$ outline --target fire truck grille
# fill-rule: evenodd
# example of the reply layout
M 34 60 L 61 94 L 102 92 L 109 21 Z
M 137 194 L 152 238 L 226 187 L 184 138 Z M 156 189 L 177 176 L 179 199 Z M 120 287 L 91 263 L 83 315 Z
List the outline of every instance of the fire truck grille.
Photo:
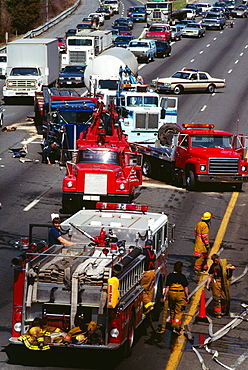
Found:
M 145 113 L 137 113 L 136 116 L 136 129 L 158 129 L 158 122 L 159 118 L 158 114 L 151 113 L 153 114 Z
M 13 88 L 23 88 L 36 89 L 36 81 L 34 80 L 11 80 L 11 83 L 9 80 L 8 85 L 8 87 Z
M 209 161 L 209 174 L 212 175 L 236 175 L 238 172 L 238 166 L 239 160 L 236 158 L 210 158 Z
M 70 63 L 74 63 L 85 64 L 86 62 L 86 55 L 85 51 L 70 51 L 69 57 L 70 61 Z
M 106 195 L 107 193 L 107 178 L 108 180 L 107 174 L 87 173 L 85 175 L 85 186 L 84 193 L 87 194 L 91 194 Z

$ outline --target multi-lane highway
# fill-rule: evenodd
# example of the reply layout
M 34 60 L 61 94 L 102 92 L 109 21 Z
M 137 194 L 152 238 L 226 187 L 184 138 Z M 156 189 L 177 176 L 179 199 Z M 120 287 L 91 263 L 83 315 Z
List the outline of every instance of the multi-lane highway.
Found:
M 31 121 L 26 121 L 27 117 L 33 115 L 32 106 L 4 106 L 5 119 L 4 126 L 17 125 L 17 131 L 0 132 L 0 201 L 4 207 L 0 210 L 0 249 L 1 253 L 0 268 L 1 289 L 0 302 L 0 369 L 23 369 L 28 367 L 32 369 L 63 369 L 79 368 L 88 369 L 126 369 L 161 370 L 166 368 L 169 359 L 173 356 L 168 369 L 172 369 L 177 363 L 181 349 L 179 345 L 182 338 L 173 343 L 169 330 L 161 337 L 155 336 L 150 328 L 143 327 L 138 332 L 132 357 L 122 362 L 119 352 L 108 354 L 79 351 L 33 353 L 21 347 L 16 348 L 8 345 L 11 327 L 11 311 L 13 284 L 13 272 L 10 261 L 18 252 L 12 248 L 13 241 L 27 234 L 29 223 L 49 223 L 51 212 L 58 212 L 61 206 L 61 186 L 64 170 L 55 165 L 49 166 L 41 163 L 41 137 Z M 214 123 L 218 128 L 232 132 L 248 134 L 247 119 L 248 114 L 247 99 L 248 19 L 237 19 L 233 28 L 226 28 L 222 31 L 206 31 L 206 37 L 199 39 L 184 39 L 173 44 L 171 58 L 158 59 L 147 65 L 140 65 L 140 72 L 146 83 L 150 83 L 153 78 L 167 76 L 184 67 L 208 71 L 212 76 L 226 79 L 226 88 L 211 95 L 207 93 L 189 93 L 179 96 L 179 125 L 185 122 Z M 171 273 L 174 261 L 181 260 L 184 264 L 184 272 L 191 283 L 188 290 L 192 291 L 200 278 L 193 275 L 194 256 L 192 256 L 194 237 L 193 229 L 203 212 L 208 211 L 213 213 L 211 228 L 211 245 L 214 241 L 220 228 L 224 236 L 220 240 L 223 250 L 221 256 L 231 261 L 236 267 L 235 276 L 240 275 L 247 263 L 247 221 L 248 185 L 243 185 L 243 191 L 234 197 L 230 187 L 204 187 L 198 192 L 189 192 L 184 189 L 170 186 L 163 182 L 144 178 L 143 185 L 137 189 L 135 203 L 148 203 L 150 211 L 168 213 L 171 222 L 176 223 L 176 242 L 170 246 L 168 268 Z M 248 323 L 244 322 L 210 347 L 219 351 L 219 359 L 230 368 L 244 370 L 248 368 L 247 355 L 248 351 L 247 340 Z M 72 28 L 91 12 L 98 8 L 98 0 L 84 1 L 74 14 L 46 33 L 43 37 L 62 36 L 67 29 Z M 241 313 L 240 302 L 248 303 L 247 276 L 231 287 L 231 312 Z M 191 344 L 187 342 L 186 347 L 182 346 L 183 354 L 177 369 L 201 369 L 201 364 L 191 348 Z M 23 163 L 17 158 L 13 158 L 9 148 L 21 147 L 24 142 L 28 142 L 28 160 Z M 209 369 L 219 370 L 224 368 L 212 360 L 210 354 L 202 353 Z M 199 334 L 208 335 L 208 328 L 206 324 L 193 327 L 197 343 Z M 231 318 L 224 318 L 218 321 L 213 318 L 215 331 L 229 322 Z M 133 33 L 136 37 L 141 34 L 144 24 L 135 24 Z M 124 13 L 128 6 L 137 5 L 136 0 L 122 2 Z M 227 210 L 230 218 L 226 228 L 221 224 Z M 110 28 L 113 18 L 105 23 L 105 28 Z M 211 305 L 207 312 L 211 317 Z M 206 292 L 207 298 L 211 294 Z

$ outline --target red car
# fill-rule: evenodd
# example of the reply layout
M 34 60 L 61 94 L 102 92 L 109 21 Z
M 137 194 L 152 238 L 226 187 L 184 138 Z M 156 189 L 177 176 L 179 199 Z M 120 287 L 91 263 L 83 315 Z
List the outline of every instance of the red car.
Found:
M 61 53 L 66 51 L 66 37 L 56 37 L 58 41 L 58 48 Z

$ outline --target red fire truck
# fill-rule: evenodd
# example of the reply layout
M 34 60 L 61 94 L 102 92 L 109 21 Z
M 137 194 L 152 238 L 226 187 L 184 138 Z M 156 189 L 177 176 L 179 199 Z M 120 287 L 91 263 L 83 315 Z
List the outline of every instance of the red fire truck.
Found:
M 77 142 L 78 151 L 75 159 L 67 162 L 67 171 L 63 183 L 63 188 L 62 211 L 65 213 L 74 213 L 89 203 L 91 207 L 98 201 L 111 201 L 127 203 L 132 201 L 134 194 L 135 186 L 142 184 L 141 155 L 137 152 L 132 150 L 127 140 L 127 136 L 123 133 L 119 122 L 119 118 L 113 104 L 110 104 L 108 110 L 104 109 L 104 105 L 100 104 L 99 108 L 94 113 L 86 131 L 82 132 Z
M 146 205 L 97 203 L 97 209 L 93 210 L 84 209 L 80 211 L 61 223 L 62 230 L 67 233 L 64 237 L 71 241 L 74 245 L 53 245 L 45 251 L 43 242 L 39 247 L 29 247 L 18 257 L 11 260 L 14 267 L 14 287 L 12 333 L 10 342 L 14 344 L 26 344 L 28 348 L 39 350 L 55 347 L 109 349 L 116 349 L 125 343 L 126 353 L 130 353 L 133 345 L 135 329 L 142 323 L 145 317 L 143 310 L 143 287 L 140 282 L 144 269 L 144 262 L 143 247 L 146 239 L 151 239 L 156 256 L 155 268 L 156 278 L 153 297 L 154 307 L 154 320 L 161 310 L 161 299 L 166 271 L 166 263 L 168 246 L 174 237 L 174 225 L 169 224 L 167 215 L 147 212 L 148 208 Z M 37 346 L 33 348 L 25 343 L 33 336 L 37 335 L 37 328 L 31 331 L 32 325 L 37 318 L 44 321 L 46 325 L 55 327 L 65 335 L 60 342 L 56 341 L 50 336 L 46 348 Z M 80 337 L 67 339 L 71 332 L 79 330 L 83 330 Z M 91 323 L 90 329 L 86 324 Z
M 214 130 L 214 124 L 184 124 L 181 131 L 178 125 L 165 124 L 159 129 L 157 142 L 153 145 L 146 146 L 138 144 L 132 144 L 133 148 L 139 151 L 143 156 L 143 174 L 147 176 L 151 176 L 155 173 L 163 173 L 168 180 L 172 181 L 180 186 L 185 186 L 189 190 L 195 190 L 199 183 L 222 183 L 233 184 L 237 191 L 241 191 L 243 182 L 248 181 L 248 166 L 246 154 L 247 150 L 247 138 L 243 135 L 233 135 L 228 132 L 218 130 Z

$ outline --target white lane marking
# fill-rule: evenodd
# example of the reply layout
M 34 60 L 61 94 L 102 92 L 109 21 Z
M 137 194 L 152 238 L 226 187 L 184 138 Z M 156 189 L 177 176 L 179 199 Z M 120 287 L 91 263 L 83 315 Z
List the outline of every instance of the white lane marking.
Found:
M 37 199 L 33 201 L 29 204 L 29 205 L 24 208 L 23 211 L 28 211 L 37 204 L 40 200 L 41 199 Z
M 37 137 L 31 137 L 27 139 L 25 139 L 20 143 L 23 144 L 28 144 L 37 139 Z
M 248 48 L 248 45 L 246 45 L 245 48 Z
M 146 64 L 142 64 L 138 66 L 138 70 L 144 67 Z
M 202 50 L 198 53 L 201 54 L 203 53 L 203 50 Z
M 212 97 L 213 96 L 217 93 L 213 92 L 215 93 L 212 93 Z
M 240 56 L 243 56 L 244 53 L 242 52 L 241 51 Z
M 232 69 L 231 69 L 227 72 L 230 73 L 232 72 Z
M 217 40 L 217 38 L 216 36 L 213 40 L 215 40 L 213 41 Z
M 193 58 L 190 62 L 192 62 L 190 63 L 194 62 L 194 60 Z
M 235 63 L 236 64 L 240 61 L 238 60 L 236 60 Z
M 51 186 L 47 189 L 33 200 L 33 201 L 24 208 L 23 211 L 28 211 L 37 204 L 46 193 L 52 189 L 52 186 Z
M 205 111 L 205 110 L 207 106 L 205 105 L 201 108 L 201 112 Z
M 241 355 L 239 356 L 234 365 L 232 365 L 232 368 L 236 369 L 236 367 L 242 364 L 248 357 L 248 353 L 247 351 L 245 352 Z
M 206 47 L 210 47 L 210 44 L 207 44 Z

